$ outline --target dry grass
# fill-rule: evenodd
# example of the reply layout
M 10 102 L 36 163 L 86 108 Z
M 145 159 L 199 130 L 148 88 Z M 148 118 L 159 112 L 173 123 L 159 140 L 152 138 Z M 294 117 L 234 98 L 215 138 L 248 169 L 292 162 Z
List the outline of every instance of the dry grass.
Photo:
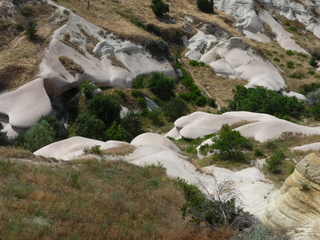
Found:
M 59 60 L 64 67 L 71 75 L 81 74 L 85 71 L 84 70 L 80 65 L 76 63 L 71 59 L 67 57 L 63 56 L 61 56 L 60 55 Z
M 168 179 L 163 168 L 159 167 L 139 167 L 123 162 L 99 162 L 92 160 L 56 165 L 50 165 L 13 162 L 0 158 L 0 177 L 2 183 L 0 187 L 1 199 L 0 208 L 1 212 L 0 225 L 1 237 L 12 239 L 148 239 L 199 239 L 197 235 L 206 235 L 203 231 L 195 230 L 181 220 L 180 208 L 185 201 L 182 193 L 172 181 Z
M 104 150 L 101 151 L 101 154 L 123 156 L 123 155 L 127 155 L 131 153 L 136 149 L 135 147 L 131 145 L 123 144 L 123 145 L 111 148 Z

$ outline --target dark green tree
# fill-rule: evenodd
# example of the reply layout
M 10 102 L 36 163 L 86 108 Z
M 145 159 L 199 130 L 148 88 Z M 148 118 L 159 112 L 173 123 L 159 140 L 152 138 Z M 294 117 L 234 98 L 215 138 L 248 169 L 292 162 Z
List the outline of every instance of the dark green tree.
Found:
M 304 113 L 305 107 L 303 102 L 294 97 L 281 96 L 278 92 L 265 89 L 264 87 L 248 88 L 241 86 L 237 86 L 234 91 L 234 95 L 233 99 L 229 104 L 229 109 L 233 111 L 248 111 L 262 113 L 267 113 L 279 117 L 290 116 L 294 118 L 298 118 Z
M 107 129 L 105 133 L 106 135 L 107 140 L 113 140 L 124 141 L 128 141 L 129 135 L 129 134 L 121 125 L 116 122 L 113 122 L 111 126 Z
M 169 100 L 161 105 L 161 108 L 163 111 L 168 120 L 172 122 L 181 117 L 189 113 L 189 108 L 185 101 L 183 100 L 179 97 L 174 97 Z
M 132 112 L 131 112 L 125 116 L 121 121 L 121 126 L 127 131 L 129 135 L 127 140 L 130 141 L 137 136 L 143 133 L 144 132 L 142 128 L 141 119 L 140 115 L 136 113 Z
M 220 135 L 214 137 L 212 140 L 214 143 L 211 147 L 211 148 L 219 150 L 220 151 L 216 154 L 220 160 L 226 160 L 236 162 L 241 162 L 246 160 L 245 156 L 242 151 L 242 150 L 247 149 L 251 150 L 252 149 L 252 145 L 250 141 L 248 139 L 241 135 L 239 131 L 233 130 L 228 126 L 230 125 L 223 125 L 220 131 Z
M 55 141 L 55 137 L 56 133 L 55 131 L 46 120 L 43 119 L 38 122 L 28 130 L 24 133 L 20 139 L 22 143 L 21 145 L 32 152 L 33 152 Z
M 96 95 L 91 99 L 87 101 L 87 109 L 89 110 L 90 114 L 95 115 L 95 117 L 99 119 L 104 123 L 106 128 L 107 128 L 112 125 L 114 121 L 120 122 L 120 115 L 121 107 L 118 101 L 112 97 L 108 95 L 104 94 L 99 94 L 97 95 Z
M 161 16 L 168 12 L 169 12 L 169 5 L 165 3 L 161 0 L 152 0 L 151 8 L 156 16 Z
M 28 39 L 33 40 L 36 38 L 36 34 L 37 30 L 36 31 L 37 23 L 33 20 L 32 20 L 28 22 L 27 25 L 26 29 L 25 34 L 28 38 Z
M 149 80 L 148 81 L 147 87 L 157 96 L 161 99 L 163 100 L 167 100 L 173 96 L 174 96 L 173 90 L 174 84 L 174 80 L 168 77 L 164 76 L 164 74 L 159 72 L 153 72 Z
M 274 174 L 278 174 L 281 173 L 281 168 L 284 158 L 285 160 L 285 155 L 283 151 L 277 148 L 271 157 L 266 160 L 266 166 L 268 171 Z
M 87 99 L 89 99 L 93 97 L 93 93 L 98 87 L 94 84 L 93 84 L 91 79 L 84 79 L 82 84 L 79 87 L 81 93 L 84 94 Z
M 197 6 L 202 12 L 209 13 L 213 13 L 214 11 L 213 5 L 214 6 L 213 0 L 197 0 Z
M 90 113 L 86 112 L 88 113 L 79 114 L 75 121 L 76 129 L 75 127 L 75 132 L 77 135 L 89 138 L 101 140 L 105 140 L 105 133 L 106 127 L 104 123 L 94 115 Z

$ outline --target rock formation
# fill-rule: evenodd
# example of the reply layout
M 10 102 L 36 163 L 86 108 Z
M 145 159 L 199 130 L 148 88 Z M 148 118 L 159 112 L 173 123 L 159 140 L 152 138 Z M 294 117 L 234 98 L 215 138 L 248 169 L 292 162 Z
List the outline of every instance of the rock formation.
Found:
M 319 230 L 320 224 L 320 159 L 316 154 L 313 153 L 308 155 L 301 161 L 297 165 L 293 174 L 288 177 L 275 198 L 268 206 L 263 216 L 263 221 L 267 226 L 278 229 L 283 229 L 288 231 L 288 235 L 295 239 L 320 239 L 320 234 Z

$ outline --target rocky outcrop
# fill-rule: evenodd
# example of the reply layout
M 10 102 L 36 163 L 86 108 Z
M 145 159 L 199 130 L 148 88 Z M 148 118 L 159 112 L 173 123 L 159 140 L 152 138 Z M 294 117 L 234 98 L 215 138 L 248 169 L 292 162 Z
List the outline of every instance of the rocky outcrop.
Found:
M 264 223 L 268 226 L 274 228 L 288 230 L 288 234 L 294 239 L 320 239 L 320 234 L 319 230 L 320 224 L 320 158 L 315 154 L 313 153 L 308 155 L 300 162 L 297 165 L 294 173 L 287 178 L 284 184 L 275 198 L 268 206 L 262 218 Z

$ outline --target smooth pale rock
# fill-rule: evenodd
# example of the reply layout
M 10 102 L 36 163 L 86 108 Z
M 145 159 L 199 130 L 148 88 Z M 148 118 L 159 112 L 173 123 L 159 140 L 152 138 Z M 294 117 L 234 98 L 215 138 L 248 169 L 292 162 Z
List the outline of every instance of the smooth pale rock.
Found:
M 273 119 L 277 119 L 277 118 L 267 114 L 254 113 L 241 111 L 237 112 L 228 112 L 221 115 L 215 114 L 211 114 L 203 112 L 198 111 L 185 116 L 178 119 L 174 122 L 175 127 L 166 135 L 177 139 L 182 137 L 188 139 L 193 139 L 217 132 L 221 129 L 222 125 L 227 124 L 231 125 L 238 122 L 245 121 L 251 122 L 260 121 L 264 121 Z M 177 131 L 180 134 L 177 138 Z
M 319 151 L 320 149 L 320 142 L 315 142 L 317 143 L 312 143 L 299 146 L 297 146 L 290 149 L 293 151 Z
M 40 156 L 55 158 L 59 160 L 71 160 L 76 158 L 84 154 L 84 149 L 94 147 L 95 145 L 99 145 L 101 150 L 118 147 L 125 145 L 129 145 L 128 143 L 119 141 L 109 141 L 105 142 L 97 140 L 76 136 L 50 144 L 34 152 L 35 155 Z
M 283 133 L 288 132 L 306 135 L 320 134 L 320 127 L 309 127 L 300 125 L 284 120 L 278 119 L 270 120 L 252 123 L 236 128 L 243 136 L 248 137 L 252 137 L 256 140 L 260 142 L 265 142 L 269 140 L 279 138 Z
M 177 139 L 182 137 L 188 139 L 195 139 L 199 137 L 201 138 L 206 135 L 218 132 L 225 123 L 231 125 L 239 122 L 246 121 L 243 126 L 241 126 L 235 129 L 241 133 L 244 137 L 251 137 L 258 141 L 263 142 L 273 139 L 279 138 L 284 132 L 289 132 L 306 135 L 320 134 L 320 127 L 309 127 L 300 125 L 284 120 L 279 119 L 273 116 L 266 114 L 241 111 L 237 112 L 227 112 L 221 115 L 205 113 L 203 112 L 196 112 L 180 118 L 174 122 L 175 127 L 166 135 Z
M 281 24 L 274 19 L 270 14 L 269 12 L 265 11 L 261 11 L 259 14 L 260 19 L 271 27 L 272 31 L 277 35 L 276 39 L 277 41 L 281 46 L 283 48 L 286 50 L 290 50 L 300 52 L 309 55 L 308 52 L 295 43 L 295 41 L 291 38 L 293 35 L 282 28 Z
M 292 237 L 291 239 L 320 239 L 320 234 L 318 230 L 320 226 L 320 165 L 320 158 L 315 154 L 313 153 L 308 155 L 301 161 L 297 165 L 293 174 L 288 177 L 275 198 L 268 206 L 262 218 L 263 221 L 267 226 L 278 229 L 288 229 L 288 235 Z
M 247 87 L 262 86 L 266 87 L 268 89 L 278 91 L 285 88 L 285 82 L 274 65 L 257 55 L 251 50 L 246 45 L 240 38 L 234 38 L 236 37 L 221 42 L 199 59 L 212 67 L 217 74 L 224 75 L 235 78 L 240 78 L 248 81 Z
M 38 78 L 26 84 L 14 91 L 5 93 L 0 96 L 0 114 L 8 116 L 8 123 L 13 127 L 26 129 L 34 125 L 41 116 L 46 116 L 50 114 L 52 110 L 51 102 L 47 94 L 44 84 L 44 79 Z
M 154 146 L 158 146 L 165 147 L 171 150 L 179 153 L 180 152 L 181 152 L 179 148 L 170 140 L 166 137 L 165 136 L 154 133 L 144 133 L 139 135 L 132 140 L 130 144 L 136 146 L 150 146 L 148 145 Z

